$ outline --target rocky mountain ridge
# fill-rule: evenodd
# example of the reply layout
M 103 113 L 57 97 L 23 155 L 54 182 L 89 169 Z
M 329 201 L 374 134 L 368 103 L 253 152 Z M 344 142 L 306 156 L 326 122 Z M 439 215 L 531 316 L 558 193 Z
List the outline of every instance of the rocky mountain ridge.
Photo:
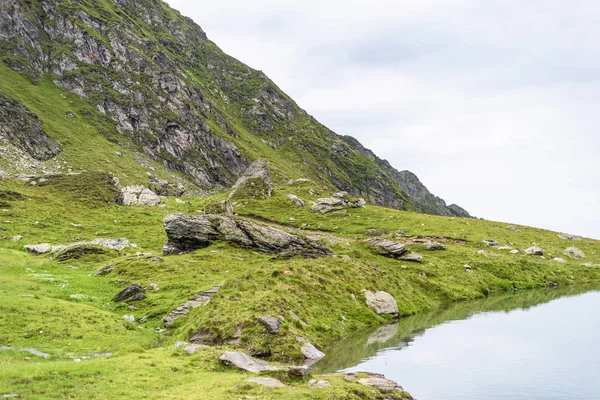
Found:
M 69 112 L 67 118 L 81 119 L 83 124 L 93 124 L 106 139 L 135 152 L 137 161 L 148 159 L 159 164 L 203 190 L 221 190 L 232 185 L 255 159 L 267 160 L 276 181 L 284 182 L 294 178 L 308 178 L 364 198 L 374 204 L 427 213 L 454 216 L 469 216 L 460 206 L 447 206 L 443 200 L 431 194 L 415 175 L 407 171 L 398 171 L 350 137 L 337 135 L 310 116 L 261 72 L 254 70 L 222 52 L 194 22 L 173 10 L 160 0 L 120 0 L 99 2 L 62 0 L 35 2 L 20 0 L 1 0 L 0 5 L 0 56 L 4 64 L 28 79 L 32 86 L 47 82 L 76 95 L 78 102 L 92 106 L 81 113 Z M 36 160 L 54 157 L 71 144 L 57 142 L 43 117 L 37 129 L 30 123 L 26 128 L 8 125 L 14 114 L 0 113 L 1 123 L 9 128 L 0 131 L 0 139 Z M 3 93 L 3 102 L 19 109 L 29 122 L 39 117 L 17 102 L 40 101 L 26 97 L 12 98 Z M 27 139 L 44 137 L 34 152 L 14 137 L 25 134 Z M 68 162 L 68 155 L 60 155 Z

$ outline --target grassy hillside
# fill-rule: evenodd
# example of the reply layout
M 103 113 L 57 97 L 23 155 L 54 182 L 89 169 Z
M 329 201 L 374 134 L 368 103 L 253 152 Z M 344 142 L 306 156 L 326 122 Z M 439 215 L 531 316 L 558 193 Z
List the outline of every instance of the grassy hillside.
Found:
M 177 212 L 200 213 L 210 204 L 223 199 L 225 195 L 179 200 L 165 198 L 165 208 L 125 207 L 106 201 L 111 192 L 100 172 L 52 179 L 38 187 L 14 180 L 0 181 L 0 315 L 0 346 L 37 349 L 52 356 L 48 360 L 24 352 L 0 351 L 0 393 L 15 393 L 25 398 L 206 398 L 225 399 L 252 396 L 270 398 L 376 399 L 370 390 L 340 377 L 325 377 L 333 386 L 313 390 L 306 381 L 279 376 L 288 387 L 270 390 L 244 381 L 250 376 L 225 367 L 217 360 L 223 350 L 234 348 L 266 354 L 271 362 L 301 362 L 297 335 L 320 347 L 358 330 L 391 322 L 391 317 L 376 315 L 365 303 L 363 289 L 388 291 L 397 300 L 401 318 L 455 302 L 485 297 L 496 292 L 599 282 L 600 268 L 582 263 L 600 264 L 600 243 L 590 238 L 575 242 L 561 239 L 553 232 L 522 226 L 510 231 L 505 223 L 425 215 L 372 206 L 348 210 L 347 215 L 315 214 L 292 205 L 285 195 L 292 192 L 307 201 L 330 195 L 329 188 L 307 182 L 276 186 L 272 198 L 261 200 L 239 200 L 234 206 L 239 218 L 250 219 L 294 233 L 317 236 L 335 252 L 336 257 L 309 259 L 298 257 L 286 259 L 219 243 L 186 255 L 162 257 L 161 247 L 167 240 L 162 223 L 163 216 Z M 26 244 L 67 244 L 99 237 L 128 239 L 139 246 L 118 252 L 113 250 L 61 261 L 54 257 L 29 255 L 22 247 Z M 418 238 L 434 238 L 448 247 L 443 251 L 428 251 L 422 243 L 407 246 L 424 257 L 422 265 L 379 256 L 367 245 L 368 238 L 393 236 L 401 243 Z M 198 307 L 164 331 L 161 318 L 189 298 L 220 283 L 222 288 L 205 307 Z M 148 287 L 155 283 L 161 290 L 146 292 L 146 299 L 128 304 L 111 302 L 113 295 L 134 281 Z M 544 249 L 545 259 L 484 246 L 483 239 L 495 239 L 501 244 L 522 250 L 535 242 Z M 200 331 L 211 345 L 190 356 L 173 345 Z M 256 318 L 265 315 L 281 316 L 281 335 L 268 335 Z M 572 260 L 561 253 L 573 244 L 585 252 L 588 260 Z M 94 276 L 96 269 L 114 263 L 114 270 L 106 276 Z M 549 260 L 554 256 L 566 258 L 566 264 Z M 135 322 L 124 321 L 122 315 L 135 315 Z M 291 310 L 307 324 L 290 318 Z M 16 234 L 24 237 L 18 241 L 11 240 Z M 242 331 L 237 344 L 231 341 Z M 466 271 L 464 265 L 471 265 L 472 273 Z

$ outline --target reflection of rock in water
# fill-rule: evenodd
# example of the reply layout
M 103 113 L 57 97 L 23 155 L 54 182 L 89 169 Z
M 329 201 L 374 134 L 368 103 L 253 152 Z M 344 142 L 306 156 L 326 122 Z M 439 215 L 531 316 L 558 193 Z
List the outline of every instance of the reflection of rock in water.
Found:
M 398 323 L 395 324 L 387 325 L 380 328 L 373 334 L 367 339 L 366 345 L 369 346 L 376 343 L 384 343 L 390 340 L 395 336 L 398 331 Z

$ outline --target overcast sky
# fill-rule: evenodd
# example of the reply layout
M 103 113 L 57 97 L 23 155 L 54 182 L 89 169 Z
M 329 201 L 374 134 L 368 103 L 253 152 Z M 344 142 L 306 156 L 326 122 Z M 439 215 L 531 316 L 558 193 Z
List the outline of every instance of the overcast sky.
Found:
M 457 203 L 478 217 L 540 227 L 600 238 L 600 135 L 596 134 L 600 121 L 600 2 L 589 0 L 528 0 L 461 0 L 312 0 L 292 1 L 270 0 L 222 0 L 216 1 L 168 0 L 169 4 L 197 22 L 224 51 L 252 67 L 263 71 L 302 107 L 338 134 L 352 135 L 398 169 L 414 171 L 431 192 L 451 203 Z

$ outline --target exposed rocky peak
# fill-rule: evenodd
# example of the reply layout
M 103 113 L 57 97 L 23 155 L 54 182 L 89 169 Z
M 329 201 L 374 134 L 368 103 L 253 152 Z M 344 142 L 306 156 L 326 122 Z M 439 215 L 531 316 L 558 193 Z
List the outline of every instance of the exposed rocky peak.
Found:
M 56 85 L 79 96 L 82 102 L 90 103 L 115 130 L 145 154 L 168 168 L 182 173 L 204 190 L 221 189 L 233 185 L 254 159 L 261 158 L 266 148 L 257 147 L 256 137 L 268 148 L 286 152 L 298 160 L 298 173 L 377 204 L 397 208 L 446 215 L 457 215 L 440 199 L 434 196 L 413 176 L 396 170 L 352 138 L 339 136 L 312 118 L 260 71 L 255 70 L 222 52 L 197 24 L 173 10 L 160 0 L 118 0 L 103 2 L 81 2 L 70 0 L 51 0 L 40 2 L 21 0 L 3 0 L 0 4 L 0 54 L 7 65 L 38 80 L 49 74 Z M 290 178 L 279 170 L 285 167 L 275 159 L 269 161 L 275 177 Z

